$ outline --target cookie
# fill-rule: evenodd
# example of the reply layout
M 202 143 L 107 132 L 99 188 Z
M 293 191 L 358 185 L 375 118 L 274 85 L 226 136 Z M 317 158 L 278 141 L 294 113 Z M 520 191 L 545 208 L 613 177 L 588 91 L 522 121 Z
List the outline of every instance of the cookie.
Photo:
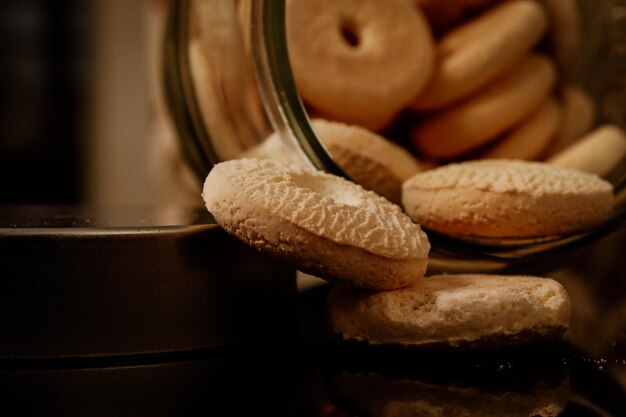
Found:
M 489 159 L 447 165 L 433 170 L 418 174 L 404 183 L 402 201 L 406 212 L 426 229 L 453 236 L 506 237 L 522 238 L 531 237 L 543 237 L 571 233 L 593 227 L 609 216 L 614 206 L 613 188 L 611 184 L 592 174 L 539 162 L 512 160 Z
M 430 77 L 435 60 L 434 43 L 429 26 L 419 9 L 405 0 L 391 0 L 383 2 L 376 0 L 287 0 L 286 5 L 286 28 L 290 63 L 298 90 L 304 100 L 325 118 L 362 126 L 372 130 L 377 130 L 389 124 L 399 112 L 413 101 L 425 86 Z
M 442 38 L 437 45 L 438 62 L 431 81 L 412 106 L 416 110 L 430 110 L 444 107 L 471 95 L 503 73 L 508 68 L 527 54 L 545 32 L 548 26 L 548 19 L 544 7 L 536 1 L 526 0 L 505 1 L 477 18 L 453 30 Z
M 558 166 L 572 168 L 591 173 L 604 177 L 611 173 L 626 157 L 626 135 L 622 129 L 614 125 L 604 125 L 596 129 L 565 149 L 548 159 L 546 162 Z
M 407 288 L 384 292 L 361 291 L 340 286 L 334 288 L 328 298 L 327 309 L 332 329 L 344 339 L 362 341 L 372 345 L 395 345 L 428 347 L 465 346 L 472 347 L 502 345 L 561 336 L 569 327 L 571 312 L 570 298 L 562 285 L 551 279 L 521 276 L 473 275 L 441 275 L 425 278 Z
M 556 154 L 568 146 L 588 132 L 592 128 L 595 118 L 595 107 L 592 99 L 584 90 L 577 86 L 573 85 L 566 85 L 561 90 L 561 98 L 563 105 L 563 116 L 560 130 L 556 137 L 555 143 L 550 147 L 549 154 Z
M 376 134 L 358 126 L 352 126 L 320 119 L 314 119 L 311 124 L 336 161 L 352 179 L 366 189 L 371 190 L 385 197 L 392 202 L 400 205 L 402 184 L 406 180 L 421 171 L 418 161 L 411 154 L 401 147 Z
M 541 105 L 548 96 L 556 80 L 556 71 L 553 63 L 548 57 L 541 55 L 532 55 L 506 73 L 476 95 L 457 105 L 425 118 L 413 133 L 413 141 L 417 149 L 426 155 L 435 159 L 450 159 L 458 157 L 484 145 L 520 122 Z
M 504 158 L 528 160 L 536 160 L 542 157 L 553 141 L 561 125 L 562 113 L 560 104 L 554 98 L 548 98 L 534 113 L 511 132 L 494 144 L 487 150 L 479 155 L 478 158 Z
M 398 206 L 350 181 L 320 171 L 312 171 L 268 160 L 244 159 L 219 163 L 213 167 L 204 184 L 203 197 L 208 210 L 225 230 L 252 246 L 294 265 L 300 270 L 330 281 L 365 288 L 385 290 L 407 286 L 421 278 L 425 271 L 430 244 L 424 232 L 404 214 Z

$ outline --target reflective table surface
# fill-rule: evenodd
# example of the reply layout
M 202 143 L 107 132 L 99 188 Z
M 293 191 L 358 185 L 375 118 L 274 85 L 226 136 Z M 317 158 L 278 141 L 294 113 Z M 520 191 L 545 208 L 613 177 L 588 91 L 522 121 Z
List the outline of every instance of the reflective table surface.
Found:
M 203 415 L 342 416 L 626 416 L 626 233 L 621 232 L 558 261 L 562 268 L 547 270 L 540 265 L 530 265 L 528 270 L 558 279 L 568 288 L 574 304 L 573 326 L 564 339 L 494 350 L 437 352 L 397 347 L 376 347 L 341 341 L 331 333 L 325 320 L 324 302 L 331 286 L 315 278 L 298 276 L 298 292 L 263 303 L 236 302 L 239 317 L 259 318 L 265 309 L 275 308 L 277 303 L 285 303 L 281 311 L 291 319 L 278 322 L 268 318 L 253 332 L 254 336 L 235 343 L 207 345 L 172 351 L 140 352 L 118 355 L 83 355 L 79 357 L 15 358 L 5 357 L 0 360 L 0 415 L 95 416 L 186 416 Z M 199 221 L 213 230 L 210 217 Z M 231 242 L 227 252 L 239 251 L 238 245 Z M 10 234 L 0 212 L 3 233 Z M 243 249 L 241 263 L 249 257 Z

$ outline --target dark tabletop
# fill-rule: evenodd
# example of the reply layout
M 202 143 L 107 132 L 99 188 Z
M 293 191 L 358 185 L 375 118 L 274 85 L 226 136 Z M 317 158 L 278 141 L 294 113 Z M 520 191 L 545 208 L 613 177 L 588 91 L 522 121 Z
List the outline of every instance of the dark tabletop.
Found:
M 623 231 L 560 260 L 561 268 L 541 271 L 546 275 L 557 279 L 567 287 L 574 304 L 573 326 L 564 339 L 497 349 L 477 351 L 427 351 L 397 347 L 376 347 L 341 341 L 329 331 L 324 315 L 324 302 L 331 286 L 320 281 L 299 278 L 299 289 L 280 309 L 287 318 L 279 323 L 267 318 L 246 342 L 191 349 L 122 355 L 16 359 L 4 358 L 0 363 L 0 414 L 86 416 L 294 415 L 301 416 L 490 416 L 554 415 L 570 416 L 626 416 L 626 235 Z M 0 210 L 0 240 L 10 238 L 19 227 L 62 229 L 108 230 L 163 230 L 188 226 L 214 229 L 211 218 L 202 212 L 117 211 L 104 214 L 76 209 L 60 210 L 55 218 L 42 220 L 37 209 L 11 208 L 12 212 Z M 243 298 L 234 304 L 240 318 L 262 317 L 261 312 L 277 305 L 250 302 Z M 217 242 L 226 242 L 220 258 L 240 249 L 237 244 L 220 237 Z M 530 266 L 535 271 L 541 270 L 539 265 Z

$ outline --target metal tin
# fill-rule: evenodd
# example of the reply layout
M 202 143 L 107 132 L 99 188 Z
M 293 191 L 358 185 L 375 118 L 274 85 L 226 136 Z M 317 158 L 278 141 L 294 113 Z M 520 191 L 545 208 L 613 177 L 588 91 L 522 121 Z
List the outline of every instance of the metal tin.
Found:
M 49 358 L 114 357 L 121 355 L 137 355 L 184 351 L 262 342 L 289 331 L 295 297 L 295 271 L 256 252 L 226 234 L 205 210 L 90 209 L 72 208 L 5 208 L 0 209 L 0 359 L 12 361 Z

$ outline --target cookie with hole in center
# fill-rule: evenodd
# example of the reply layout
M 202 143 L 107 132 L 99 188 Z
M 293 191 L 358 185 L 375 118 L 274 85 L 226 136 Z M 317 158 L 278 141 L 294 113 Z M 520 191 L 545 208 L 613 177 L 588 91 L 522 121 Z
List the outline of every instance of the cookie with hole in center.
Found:
M 327 173 L 289 166 L 269 160 L 246 159 L 228 161 L 215 165 L 205 181 L 203 195 L 207 209 L 226 231 L 254 247 L 292 264 L 300 270 L 330 281 L 358 287 L 383 290 L 405 287 L 420 279 L 424 275 L 430 245 L 424 232 L 398 206 L 350 181 Z
M 286 5 L 286 26 L 289 58 L 295 81 L 302 98 L 324 118 L 362 126 L 372 130 L 378 130 L 389 124 L 397 114 L 412 102 L 426 85 L 430 77 L 435 61 L 434 43 L 429 25 L 420 10 L 405 0 L 389 0 L 382 2 L 378 0 L 287 0 Z

